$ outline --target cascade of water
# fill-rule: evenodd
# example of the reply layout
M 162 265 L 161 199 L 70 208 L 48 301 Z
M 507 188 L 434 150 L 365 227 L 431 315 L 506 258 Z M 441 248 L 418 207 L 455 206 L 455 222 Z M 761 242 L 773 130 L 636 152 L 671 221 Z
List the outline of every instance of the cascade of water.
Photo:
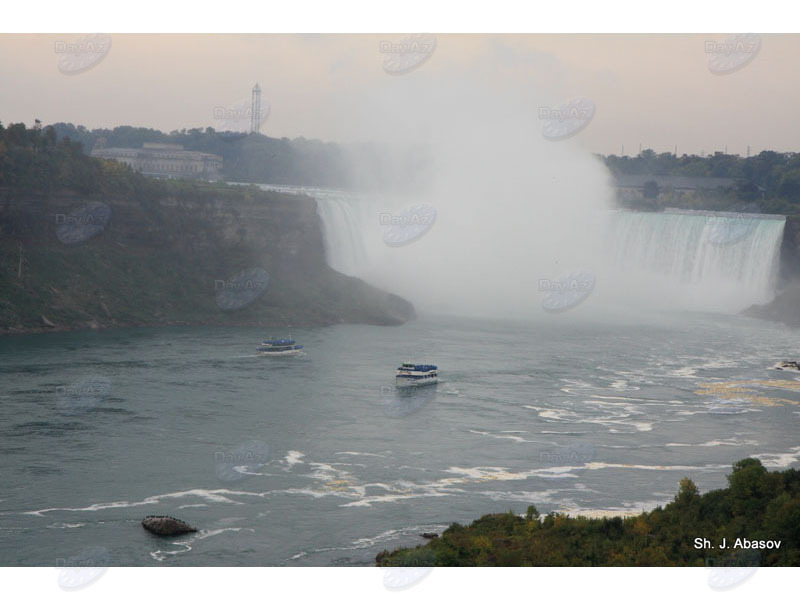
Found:
M 512 304 L 507 298 L 512 289 L 519 314 L 527 314 L 525 307 L 542 313 L 538 305 L 541 297 L 535 285 L 539 278 L 557 275 L 560 270 L 589 269 L 598 278 L 591 303 L 631 304 L 659 308 L 736 312 L 753 304 L 767 302 L 774 296 L 785 217 L 778 216 L 698 211 L 674 211 L 659 213 L 612 211 L 593 221 L 595 231 L 582 233 L 587 243 L 581 248 L 559 248 L 550 242 L 543 246 L 533 235 L 527 245 L 517 244 L 513 251 L 522 258 L 509 266 L 508 242 L 494 228 L 486 234 L 497 235 L 497 239 L 449 238 L 450 246 L 423 239 L 407 247 L 389 247 L 384 241 L 380 217 L 384 210 L 380 199 L 327 190 L 295 188 L 316 198 L 324 229 L 328 262 L 332 268 L 401 294 L 413 302 L 432 308 L 458 308 L 465 303 L 461 287 L 448 287 L 451 281 L 442 269 L 462 270 L 468 254 L 474 261 L 473 246 L 481 244 L 481 263 L 474 268 L 481 281 L 491 282 L 498 291 L 495 299 L 507 303 L 496 312 L 503 315 Z M 448 227 L 453 205 L 442 212 L 430 235 L 434 238 L 441 233 L 435 227 Z M 427 261 L 431 268 L 441 271 L 431 279 L 420 261 Z M 514 213 L 505 218 L 509 232 L 517 226 Z M 513 267 L 500 277 L 486 270 Z M 407 283 L 417 275 L 422 285 L 415 287 Z M 521 272 L 520 265 L 530 264 L 529 273 Z
M 606 253 L 616 277 L 628 287 L 638 282 L 642 285 L 653 286 L 672 304 L 681 307 L 727 312 L 740 310 L 750 305 L 769 301 L 773 296 L 779 265 L 779 252 L 786 218 L 777 216 L 697 211 L 674 211 L 664 213 L 616 212 L 607 219 Z

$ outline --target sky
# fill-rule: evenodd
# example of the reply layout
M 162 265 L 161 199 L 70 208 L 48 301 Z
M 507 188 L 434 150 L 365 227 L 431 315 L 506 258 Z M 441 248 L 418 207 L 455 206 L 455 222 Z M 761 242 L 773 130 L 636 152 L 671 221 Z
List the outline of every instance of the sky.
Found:
M 743 156 L 764 150 L 799 151 L 800 119 L 794 118 L 800 101 L 800 82 L 796 75 L 800 35 L 766 34 L 744 38 L 750 46 L 742 51 L 750 58 L 735 70 L 720 72 L 714 55 L 726 56 L 719 45 L 735 34 L 428 34 L 436 43 L 424 62 L 404 73 L 387 73 L 382 42 L 400 43 L 409 36 L 396 34 L 107 34 L 111 42 L 101 60 L 76 74 L 64 68 L 68 45 L 80 40 L 81 34 L 0 34 L 0 119 L 1 123 L 70 122 L 91 128 L 124 125 L 150 127 L 166 131 L 210 126 L 218 128 L 220 112 L 246 108 L 254 82 L 262 87 L 262 105 L 270 108 L 261 130 L 266 136 L 315 138 L 327 141 L 392 141 L 393 128 L 376 126 L 375 114 L 364 120 L 364 114 L 388 104 L 374 99 L 392 97 L 397 100 L 382 118 L 390 123 L 406 105 L 417 111 L 444 86 L 460 79 L 503 91 L 510 99 L 530 102 L 530 114 L 519 118 L 519 127 L 540 136 L 543 114 L 577 98 L 588 99 L 595 107 L 590 122 L 571 138 L 590 153 L 637 155 L 640 146 L 660 152 L 707 153 L 726 150 Z

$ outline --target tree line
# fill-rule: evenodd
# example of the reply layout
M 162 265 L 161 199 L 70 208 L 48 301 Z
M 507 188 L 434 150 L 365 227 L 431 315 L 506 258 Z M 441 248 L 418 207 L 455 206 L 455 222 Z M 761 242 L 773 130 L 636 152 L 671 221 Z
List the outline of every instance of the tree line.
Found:
M 752 205 L 747 211 L 784 214 L 800 214 L 800 153 L 765 151 L 750 157 L 744 157 L 718 152 L 708 156 L 687 155 L 677 156 L 672 153 L 656 153 L 650 149 L 645 149 L 636 156 L 598 156 L 614 175 L 641 175 L 729 178 L 735 181 L 731 188 L 716 190 L 699 190 L 694 194 L 683 198 L 667 197 L 665 202 L 672 207 L 717 210 L 734 209 L 738 206 Z M 656 189 L 651 186 L 643 194 L 645 200 L 654 198 L 665 191 Z
M 589 518 L 552 512 L 541 518 L 535 506 L 530 506 L 524 517 L 509 513 L 485 515 L 467 526 L 454 523 L 438 538 L 416 548 L 382 552 L 376 558 L 378 566 L 750 566 L 800 566 L 800 471 L 793 469 L 769 472 L 756 458 L 747 458 L 736 463 L 728 477 L 728 487 L 701 494 L 690 479 L 684 477 L 672 502 L 635 517 Z M 751 542 L 780 541 L 780 548 L 750 547 Z M 709 540 L 710 545 L 698 548 L 698 540 Z M 727 540 L 726 548 L 721 548 L 723 539 Z
M 38 120 L 32 129 L 19 122 L 0 129 L 0 185 L 28 188 L 62 184 L 80 191 L 92 186 L 93 176 L 101 170 L 113 179 L 115 166 L 104 163 L 80 160 L 79 153 L 89 155 L 94 147 L 117 147 L 140 148 L 144 142 L 179 144 L 188 149 L 223 156 L 223 178 L 228 181 L 326 187 L 342 189 L 391 189 L 410 192 L 430 182 L 432 165 L 430 150 L 423 147 L 398 149 L 376 144 L 339 144 L 303 138 L 273 138 L 257 133 L 249 134 L 217 131 L 210 127 L 178 130 L 167 133 L 150 128 L 121 126 L 110 129 L 91 129 L 69 123 L 58 123 L 44 128 Z M 597 155 L 614 175 L 643 175 L 730 178 L 734 184 L 724 189 L 699 189 L 690 194 L 673 194 L 671 190 L 658 189 L 654 182 L 647 182 L 641 198 L 629 204 L 630 208 L 658 209 L 668 207 L 788 214 L 800 214 L 800 153 L 765 151 L 749 158 L 720 152 L 704 157 L 693 155 L 678 156 L 646 149 L 635 156 Z
M 68 138 L 81 144 L 87 154 L 98 145 L 105 147 L 141 148 L 144 142 L 178 144 L 189 150 L 215 154 L 223 157 L 223 176 L 226 181 L 324 187 L 339 189 L 366 189 L 390 186 L 396 189 L 411 190 L 424 175 L 426 162 L 423 155 L 414 148 L 399 152 L 373 144 L 340 144 L 305 138 L 274 138 L 258 133 L 218 131 L 211 127 L 175 130 L 169 133 L 142 127 L 121 126 L 110 129 L 89 129 L 69 123 L 55 123 L 53 128 L 58 139 Z

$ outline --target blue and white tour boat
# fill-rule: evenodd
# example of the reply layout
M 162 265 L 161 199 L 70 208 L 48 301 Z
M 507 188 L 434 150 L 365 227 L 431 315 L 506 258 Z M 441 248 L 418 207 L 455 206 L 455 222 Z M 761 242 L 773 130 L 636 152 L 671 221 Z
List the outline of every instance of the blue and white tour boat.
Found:
M 407 363 L 403 363 L 398 369 L 396 375 L 396 387 L 406 387 L 436 384 L 438 381 L 438 370 L 436 365 L 431 365 Z

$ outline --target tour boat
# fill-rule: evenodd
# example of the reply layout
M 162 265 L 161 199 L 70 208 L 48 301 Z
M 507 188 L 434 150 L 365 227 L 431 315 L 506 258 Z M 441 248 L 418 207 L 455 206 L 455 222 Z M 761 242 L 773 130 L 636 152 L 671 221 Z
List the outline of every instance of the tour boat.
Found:
M 396 380 L 397 387 L 406 387 L 436 384 L 438 380 L 438 371 L 436 365 L 428 365 L 408 363 L 403 363 L 401 367 L 397 369 Z
M 301 353 L 303 346 L 295 343 L 294 339 L 269 339 L 264 341 L 257 347 L 257 351 L 264 356 L 278 356 L 297 355 Z

